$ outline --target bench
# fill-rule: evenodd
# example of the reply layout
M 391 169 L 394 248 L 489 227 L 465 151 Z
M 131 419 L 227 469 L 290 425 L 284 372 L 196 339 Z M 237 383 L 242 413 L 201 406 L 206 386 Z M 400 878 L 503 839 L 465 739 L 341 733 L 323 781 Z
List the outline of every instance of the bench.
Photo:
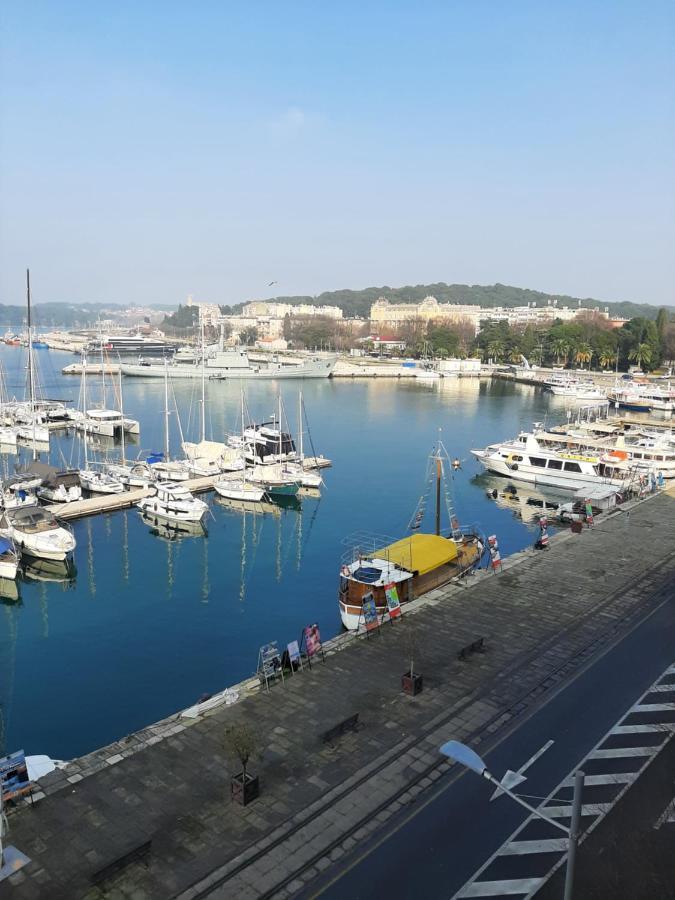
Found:
M 322 741 L 324 743 L 332 743 L 334 739 L 338 738 L 346 732 L 350 730 L 355 731 L 358 725 L 359 713 L 355 713 L 340 722 L 327 730 L 321 735 Z
M 93 884 L 97 885 L 114 875 L 133 862 L 139 861 L 145 858 L 148 854 L 151 848 L 152 841 L 148 840 L 131 848 L 91 875 L 91 880 Z
M 474 653 L 482 653 L 486 652 L 484 637 L 481 637 L 461 648 L 457 654 L 457 658 L 460 660 L 465 660 Z

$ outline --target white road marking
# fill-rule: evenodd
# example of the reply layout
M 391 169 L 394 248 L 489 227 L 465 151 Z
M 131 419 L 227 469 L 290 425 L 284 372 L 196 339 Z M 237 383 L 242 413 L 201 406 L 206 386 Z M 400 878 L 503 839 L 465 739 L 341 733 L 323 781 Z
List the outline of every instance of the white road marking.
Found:
M 507 844 L 502 850 L 500 855 L 524 855 L 536 853 L 557 852 L 566 852 L 568 848 L 568 838 L 556 838 L 545 840 L 532 840 L 514 841 Z
M 622 748 L 600 749 L 595 750 L 590 753 L 587 758 L 592 760 L 597 759 L 607 759 L 623 757 L 648 757 L 652 756 L 659 745 L 648 747 L 630 747 Z
M 666 675 L 671 674 L 675 674 L 675 664 L 673 664 L 662 674 Z
M 552 818 L 571 818 L 572 810 L 572 804 L 567 805 L 563 805 L 547 807 L 540 807 L 542 812 Z M 582 804 L 581 816 L 598 816 L 607 812 L 611 807 L 612 803 L 600 803 L 596 804 Z
M 475 882 L 468 886 L 460 893 L 456 895 L 459 898 L 492 897 L 506 896 L 520 894 L 529 895 L 540 886 L 543 880 L 540 878 L 525 879 L 479 882 Z
M 646 704 L 640 703 L 631 708 L 631 712 L 659 712 L 675 710 L 675 703 L 648 703 Z
M 663 824 L 675 823 L 675 798 L 668 805 L 661 816 L 659 817 L 654 825 L 654 829 L 659 829 Z
M 628 734 L 649 733 L 655 733 L 671 731 L 675 731 L 675 723 L 660 723 L 648 724 L 630 725 L 618 725 L 613 728 L 611 734 L 614 735 Z
M 514 771 L 508 769 L 501 781 L 501 783 L 510 790 L 527 779 L 524 777 L 519 777 L 530 767 L 553 745 L 554 741 L 550 740 L 544 745 L 520 767 Z M 498 787 L 490 798 L 491 801 L 505 793 Z
M 628 772 L 626 773 L 621 773 L 594 775 L 586 775 L 584 783 L 585 787 L 608 785 L 614 784 L 629 783 L 635 779 L 636 772 Z M 572 775 L 564 782 L 563 787 L 571 787 L 574 783 L 574 776 Z
M 675 683 L 671 684 L 657 684 L 651 687 L 647 693 L 658 693 L 675 692 Z

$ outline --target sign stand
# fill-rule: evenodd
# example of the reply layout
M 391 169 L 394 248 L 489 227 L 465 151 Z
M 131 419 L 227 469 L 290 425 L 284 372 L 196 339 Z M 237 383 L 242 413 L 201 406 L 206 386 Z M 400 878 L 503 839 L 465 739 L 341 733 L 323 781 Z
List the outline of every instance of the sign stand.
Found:
M 273 641 L 261 647 L 259 651 L 258 662 L 258 675 L 264 680 L 266 689 L 269 694 L 269 683 L 280 676 L 283 684 L 285 681 L 282 664 L 277 642 Z
M 370 631 L 378 630 L 384 618 L 384 613 L 381 620 L 378 616 L 375 600 L 371 591 L 362 597 L 362 605 L 359 617 L 359 626 L 362 618 L 366 631 L 366 635 L 369 640 Z
M 300 640 L 299 648 L 301 655 L 303 651 L 309 667 L 311 670 L 311 658 L 320 654 L 323 662 L 325 662 L 325 657 L 321 640 L 320 630 L 318 624 L 314 623 L 305 627 L 302 632 Z
M 385 594 L 387 601 L 387 609 L 383 612 L 382 619 L 383 623 L 385 615 L 389 615 L 389 620 L 392 625 L 396 619 L 402 619 L 402 611 L 397 589 L 395 583 L 391 583 L 384 586 Z
M 288 643 L 286 653 L 289 662 L 291 673 L 295 675 L 296 666 L 302 671 L 304 670 L 302 657 L 299 646 L 298 640 Z

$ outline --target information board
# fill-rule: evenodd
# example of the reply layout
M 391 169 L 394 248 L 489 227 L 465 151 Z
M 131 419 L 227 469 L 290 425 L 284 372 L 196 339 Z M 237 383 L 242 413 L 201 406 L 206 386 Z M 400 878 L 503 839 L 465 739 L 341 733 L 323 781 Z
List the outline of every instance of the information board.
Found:
M 364 596 L 362 600 L 362 613 L 366 629 L 369 631 L 379 627 L 380 623 L 378 616 L 376 604 L 372 592 Z
M 304 629 L 305 647 L 307 655 L 310 658 L 314 656 L 321 651 L 322 647 L 319 627 L 316 623 L 308 626 Z
M 385 586 L 385 593 L 387 602 L 387 606 L 390 618 L 393 619 L 401 616 L 401 607 L 396 585 L 391 583 Z

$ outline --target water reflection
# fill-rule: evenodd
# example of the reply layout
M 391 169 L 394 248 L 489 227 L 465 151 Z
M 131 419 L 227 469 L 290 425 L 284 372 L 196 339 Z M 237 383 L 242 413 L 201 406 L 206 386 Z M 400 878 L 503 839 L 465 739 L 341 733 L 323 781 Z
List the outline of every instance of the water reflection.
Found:
M 144 512 L 139 515 L 142 521 L 149 526 L 149 533 L 154 536 L 162 540 L 172 542 L 180 541 L 186 538 L 193 537 L 208 537 L 208 532 L 205 526 L 200 522 L 170 521 L 154 516 L 152 513 Z
M 520 482 L 516 483 L 497 476 L 486 474 L 481 474 L 472 479 L 473 483 L 484 489 L 488 498 L 492 500 L 501 508 L 510 510 L 515 517 L 528 524 L 537 524 L 540 517 L 545 516 L 551 517 L 555 515 L 560 505 L 569 500 L 569 495 L 553 490 L 545 492 L 529 484 Z
M 77 570 L 73 559 L 59 560 L 52 560 L 22 555 L 19 567 L 20 574 L 24 581 L 31 582 L 51 582 L 60 584 L 67 588 L 73 587 L 76 581 Z

